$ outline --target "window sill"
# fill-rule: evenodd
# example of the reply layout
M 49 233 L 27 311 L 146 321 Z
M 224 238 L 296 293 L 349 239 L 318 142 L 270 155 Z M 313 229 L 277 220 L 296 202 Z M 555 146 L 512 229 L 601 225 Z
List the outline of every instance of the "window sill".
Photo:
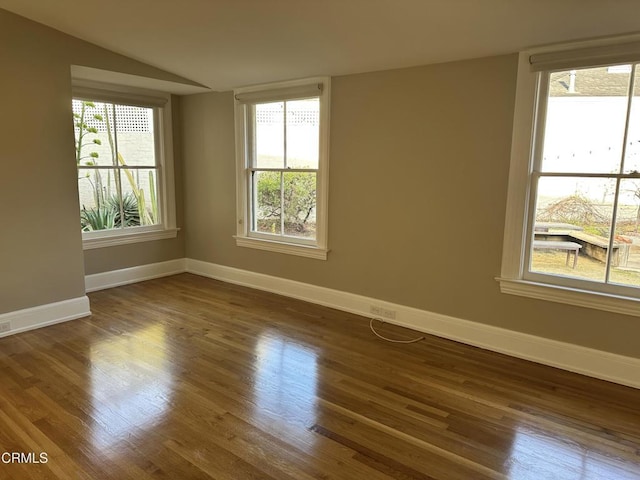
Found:
M 251 248 L 279 253 L 294 255 L 310 258 L 325 260 L 327 259 L 328 250 L 326 249 L 313 246 L 302 245 L 272 241 L 260 239 L 238 236 L 234 236 L 237 246 Z
M 165 239 L 174 238 L 177 236 L 178 228 L 168 228 L 170 229 L 155 230 L 140 232 L 116 233 L 105 234 L 100 236 L 93 236 L 88 238 L 83 234 L 83 249 L 86 250 L 121 245 Z
M 515 295 L 565 304 L 634 316 L 640 316 L 640 300 L 635 298 L 560 286 L 515 279 L 495 278 L 500 284 L 500 289 L 502 293 Z

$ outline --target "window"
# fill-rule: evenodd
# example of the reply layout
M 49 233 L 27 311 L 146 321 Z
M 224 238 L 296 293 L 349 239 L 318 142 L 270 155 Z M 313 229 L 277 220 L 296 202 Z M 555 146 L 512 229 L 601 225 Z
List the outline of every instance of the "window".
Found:
M 167 136 L 170 131 L 170 95 L 154 97 L 87 87 L 75 86 L 72 104 L 80 214 L 80 227 L 83 233 L 84 248 L 91 248 L 172 237 L 176 235 L 172 179 L 172 161 Z
M 500 280 L 503 292 L 625 313 L 640 315 L 636 304 L 640 299 L 640 63 L 640 42 L 627 40 L 622 42 L 598 44 L 591 42 L 563 48 L 521 54 L 518 80 L 502 272 Z
M 330 82 L 328 78 L 313 79 L 235 90 L 236 113 L 238 214 L 237 245 L 316 258 L 327 259 L 327 192 L 329 97 Z

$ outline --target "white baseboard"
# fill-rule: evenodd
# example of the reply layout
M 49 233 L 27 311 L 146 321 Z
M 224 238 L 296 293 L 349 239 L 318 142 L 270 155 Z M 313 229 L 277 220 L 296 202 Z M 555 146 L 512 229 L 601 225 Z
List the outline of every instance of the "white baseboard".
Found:
M 91 315 L 89 300 L 86 295 L 81 297 L 20 310 L 2 314 L 0 314 L 0 325 L 4 324 L 8 322 L 10 327 L 8 331 L 0 333 L 0 337 L 4 337 L 10 335 L 75 319 Z
M 281 278 L 186 258 L 187 272 L 295 298 L 368 317 L 372 305 L 397 312 L 395 320 L 384 320 L 391 323 L 478 347 L 624 385 L 640 388 L 640 359 L 615 354 L 482 324 L 362 296 Z
M 628 357 L 482 324 L 371 298 L 318 286 L 191 259 L 177 259 L 169 261 L 86 276 L 86 290 L 89 292 L 179 273 L 187 272 L 283 295 L 369 317 L 372 305 L 396 312 L 396 318 L 387 322 L 471 345 L 633 387 L 640 388 L 640 359 Z M 0 314 L 0 324 L 10 322 L 10 331 L 0 333 L 1 337 L 90 315 L 89 299 L 85 296 L 78 298 L 8 313 Z
M 133 267 L 101 273 L 88 275 L 85 276 L 85 288 L 86 292 L 91 292 L 152 279 L 176 274 L 185 272 L 185 265 L 186 259 L 182 258 L 173 260 Z

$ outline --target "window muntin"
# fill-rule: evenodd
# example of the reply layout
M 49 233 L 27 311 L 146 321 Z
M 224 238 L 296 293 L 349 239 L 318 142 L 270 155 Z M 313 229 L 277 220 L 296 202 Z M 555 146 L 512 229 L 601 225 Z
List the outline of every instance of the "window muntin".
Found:
M 236 242 L 239 246 L 326 260 L 327 254 L 328 160 L 330 79 L 326 77 L 313 78 L 239 89 L 235 91 L 237 172 L 237 208 L 238 216 Z
M 248 168 L 250 178 L 251 220 L 250 235 L 264 235 L 276 237 L 286 237 L 288 241 L 302 242 L 315 240 L 316 230 L 316 200 L 319 151 L 320 107 L 319 97 L 300 100 L 287 100 L 280 102 L 260 103 L 249 106 L 249 121 L 255 133 L 249 146 L 251 164 Z
M 623 66 L 615 65 L 593 68 L 585 68 L 541 73 L 532 169 L 529 176 L 530 201 L 524 279 L 638 297 L 640 284 L 640 235 L 638 225 L 640 210 L 640 176 L 638 172 L 640 145 L 640 107 L 636 99 L 640 88 L 636 64 Z M 575 266 L 569 260 L 571 248 L 579 248 L 579 260 Z M 540 242 L 561 242 L 555 244 Z
M 159 160 L 158 107 L 151 107 L 90 100 L 86 98 L 73 98 L 73 112 L 80 209 L 81 230 L 87 235 L 104 234 L 114 235 L 119 231 L 131 233 L 149 227 L 154 230 L 162 226 L 162 211 L 161 164 Z

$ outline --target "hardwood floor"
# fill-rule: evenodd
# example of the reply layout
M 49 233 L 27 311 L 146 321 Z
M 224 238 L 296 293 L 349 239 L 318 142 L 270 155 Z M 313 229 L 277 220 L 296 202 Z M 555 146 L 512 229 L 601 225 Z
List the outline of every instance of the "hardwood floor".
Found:
M 92 317 L 0 339 L 0 479 L 262 479 L 285 480 L 328 479 L 434 479 L 587 480 L 640 479 L 640 391 L 534 364 L 433 337 L 413 345 L 383 343 L 369 332 L 367 319 L 324 307 L 185 274 L 90 294 Z M 385 324 L 381 332 L 408 339 L 416 333 Z M 16 451 L 20 460 L 42 460 L 45 453 L 47 463 L 6 463 Z

